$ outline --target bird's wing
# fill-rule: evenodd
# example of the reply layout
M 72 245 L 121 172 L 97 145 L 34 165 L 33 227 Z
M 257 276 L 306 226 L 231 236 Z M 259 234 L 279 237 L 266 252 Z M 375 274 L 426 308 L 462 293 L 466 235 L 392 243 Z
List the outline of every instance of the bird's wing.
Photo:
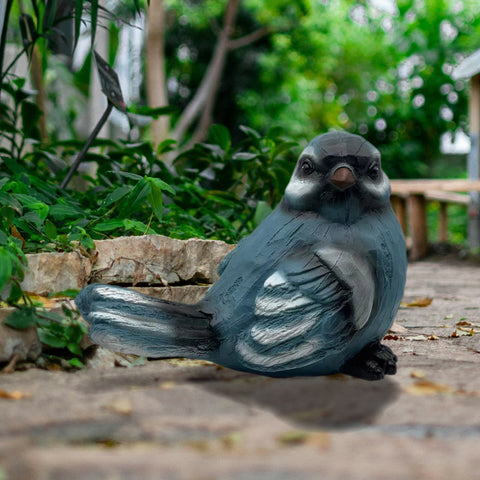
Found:
M 369 319 L 373 305 L 375 282 L 372 270 L 365 258 L 339 249 L 331 248 L 308 249 L 289 257 L 279 263 L 276 270 L 266 279 L 255 300 L 255 322 L 238 340 L 236 349 L 245 364 L 250 368 L 261 369 L 266 372 L 274 372 L 305 367 L 341 350 L 357 331 L 362 328 Z

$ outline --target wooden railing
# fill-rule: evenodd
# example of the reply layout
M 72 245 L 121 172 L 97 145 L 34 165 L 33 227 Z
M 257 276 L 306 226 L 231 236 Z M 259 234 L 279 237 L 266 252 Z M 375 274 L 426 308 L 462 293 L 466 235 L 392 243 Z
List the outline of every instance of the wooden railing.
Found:
M 480 192 L 480 181 L 462 180 L 441 180 L 423 179 L 421 180 L 391 180 L 392 191 L 391 202 L 405 235 L 409 235 L 411 243 L 409 256 L 411 260 L 417 260 L 425 255 L 428 249 L 428 235 L 426 209 L 427 202 L 435 201 L 440 203 L 439 231 L 438 238 L 441 242 L 447 242 L 448 226 L 448 212 L 447 208 L 449 204 L 469 205 L 469 195 L 465 192 Z

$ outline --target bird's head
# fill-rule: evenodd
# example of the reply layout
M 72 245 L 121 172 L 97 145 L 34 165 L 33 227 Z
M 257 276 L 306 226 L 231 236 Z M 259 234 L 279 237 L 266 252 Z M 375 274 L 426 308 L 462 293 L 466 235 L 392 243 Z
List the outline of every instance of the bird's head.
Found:
M 384 207 L 389 204 L 390 186 L 388 178 L 381 169 L 380 152 L 371 144 L 360 136 L 344 132 L 330 132 L 315 137 L 301 153 L 294 172 L 285 192 L 284 200 L 289 208 L 304 211 L 312 211 L 320 213 L 333 221 L 353 221 L 366 212 Z

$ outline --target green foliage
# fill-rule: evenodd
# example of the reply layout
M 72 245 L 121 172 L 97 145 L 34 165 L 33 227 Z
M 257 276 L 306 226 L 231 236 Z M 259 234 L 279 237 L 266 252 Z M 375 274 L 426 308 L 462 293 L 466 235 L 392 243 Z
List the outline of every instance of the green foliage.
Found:
M 25 253 L 44 251 L 67 251 L 75 249 L 86 255 L 94 248 L 94 240 L 129 234 L 138 235 L 154 233 L 180 238 L 200 237 L 236 242 L 243 235 L 250 232 L 267 215 L 280 199 L 296 160 L 296 143 L 284 140 L 278 129 L 273 129 L 264 137 L 248 127 L 241 127 L 243 139 L 235 145 L 228 130 L 220 125 L 213 125 L 207 142 L 181 154 L 176 160 L 174 170 L 169 170 L 162 161 L 162 156 L 171 151 L 175 143 L 168 139 L 154 149 L 150 143 L 98 140 L 94 143 L 95 151 L 87 154 L 84 164 L 93 163 L 97 166 L 95 175 L 83 175 L 81 190 L 61 190 L 58 186 L 66 173 L 68 164 L 83 146 L 81 142 L 71 140 L 42 145 L 37 130 L 28 126 L 29 119 L 38 115 L 38 108 L 32 103 L 22 81 L 4 84 L 4 91 L 11 99 L 12 107 L 2 103 L 1 123 L 8 146 L 0 150 L 0 289 L 2 301 L 17 308 L 4 322 L 13 328 L 26 328 L 36 324 L 41 342 L 55 350 L 60 350 L 72 357 L 72 367 L 81 365 L 82 352 L 78 344 L 86 330 L 67 309 L 62 315 L 49 313 L 22 291 L 20 286 L 26 264 Z

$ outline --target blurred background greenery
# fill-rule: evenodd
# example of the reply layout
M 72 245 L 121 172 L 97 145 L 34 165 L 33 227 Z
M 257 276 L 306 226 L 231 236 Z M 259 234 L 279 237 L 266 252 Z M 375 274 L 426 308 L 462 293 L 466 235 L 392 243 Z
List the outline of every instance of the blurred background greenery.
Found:
M 63 64 L 48 48 L 40 48 L 47 96 L 46 117 L 49 139 L 77 138 L 90 130 L 77 126 L 76 119 L 83 125 L 92 92 L 91 59 L 89 39 L 92 30 L 89 15 L 93 8 L 99 8 L 96 29 L 96 46 L 119 72 L 127 101 L 138 105 L 161 106 L 153 103 L 163 93 L 163 103 L 178 107 L 163 131 L 140 132 L 157 143 L 169 136 L 191 147 L 189 140 L 204 141 L 211 123 L 223 124 L 230 130 L 234 142 L 242 137 L 238 125 L 247 125 L 263 134 L 271 127 L 281 127 L 286 136 L 303 144 L 316 135 L 334 127 L 361 134 L 381 149 L 385 168 L 391 178 L 429 176 L 458 176 L 463 174 L 464 158 L 441 155 L 440 140 L 446 132 L 452 132 L 455 138 L 467 130 L 467 84 L 463 81 L 452 81 L 450 75 L 453 67 L 480 45 L 480 3 L 474 0 L 304 0 L 293 2 L 282 0 L 213 0 L 197 1 L 151 0 L 149 8 L 138 1 L 111 1 L 103 3 L 63 0 L 55 0 L 52 9 L 79 4 L 87 9 L 76 50 L 67 55 Z M 38 33 L 42 33 L 32 5 L 40 2 L 14 2 L 8 27 L 7 41 L 23 45 L 18 21 L 21 12 L 31 15 Z M 207 90 L 194 119 L 183 128 L 178 128 L 194 98 L 206 82 Z M 148 59 L 153 56 L 164 65 L 163 79 L 157 71 L 148 76 Z M 216 53 L 222 47 L 226 50 L 219 71 L 208 79 Z M 148 18 L 155 15 L 158 23 L 149 26 Z M 40 36 L 36 43 L 41 47 L 47 45 Z M 222 35 L 227 28 L 226 42 Z

